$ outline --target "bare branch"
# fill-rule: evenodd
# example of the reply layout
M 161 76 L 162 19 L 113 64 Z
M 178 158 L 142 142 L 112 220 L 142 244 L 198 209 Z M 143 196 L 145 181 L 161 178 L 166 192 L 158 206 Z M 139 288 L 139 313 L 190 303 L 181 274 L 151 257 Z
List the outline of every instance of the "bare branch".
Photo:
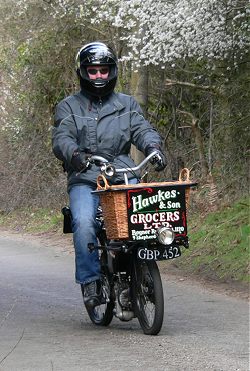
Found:
M 191 126 L 187 125 L 183 126 L 178 126 L 178 130 L 179 129 L 191 128 Z
M 190 112 L 179 110 L 176 111 L 179 113 L 188 116 L 191 120 L 191 127 L 193 132 L 194 138 L 197 148 L 199 155 L 199 161 L 201 166 L 202 174 L 202 175 L 204 179 L 207 177 L 208 173 L 208 164 L 206 158 L 204 146 L 204 141 L 202 136 L 201 131 L 198 125 L 199 121 L 199 119 L 197 118 Z
M 193 127 L 197 126 L 197 124 L 199 120 L 191 113 L 186 111 L 178 110 L 177 111 L 178 113 L 188 116 L 190 119 L 191 117 L 192 126 L 195 126 Z
M 174 80 L 166 79 L 166 83 L 165 86 L 173 86 L 177 85 L 180 86 L 184 86 L 188 87 L 202 90 L 211 92 L 215 92 L 216 90 L 215 86 L 203 85 L 199 85 L 187 82 L 179 81 Z

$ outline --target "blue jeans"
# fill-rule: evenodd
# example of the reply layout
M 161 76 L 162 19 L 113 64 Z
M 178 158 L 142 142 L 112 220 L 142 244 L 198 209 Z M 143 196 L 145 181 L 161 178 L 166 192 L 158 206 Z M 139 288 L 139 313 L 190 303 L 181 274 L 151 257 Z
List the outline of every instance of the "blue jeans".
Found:
M 85 284 L 100 278 L 100 268 L 98 250 L 94 250 L 93 252 L 89 252 L 88 247 L 88 243 L 93 243 L 97 246 L 97 241 L 96 234 L 98 226 L 95 218 L 99 202 L 99 197 L 95 194 L 90 193 L 96 189 L 96 187 L 84 184 L 73 186 L 69 193 L 70 208 L 72 215 L 72 223 L 73 237 L 75 252 L 75 278 L 77 283 Z
M 100 267 L 98 250 L 94 250 L 93 252 L 89 252 L 88 247 L 88 243 L 92 243 L 97 246 L 97 240 L 96 233 L 99 227 L 96 221 L 96 214 L 99 203 L 99 195 L 90 193 L 97 187 L 84 184 L 73 186 L 70 191 L 69 194 L 70 207 L 72 215 L 72 223 L 73 237 L 75 252 L 75 278 L 77 283 L 84 284 L 94 281 L 100 278 Z M 137 179 L 131 179 L 128 183 L 133 184 L 137 183 Z

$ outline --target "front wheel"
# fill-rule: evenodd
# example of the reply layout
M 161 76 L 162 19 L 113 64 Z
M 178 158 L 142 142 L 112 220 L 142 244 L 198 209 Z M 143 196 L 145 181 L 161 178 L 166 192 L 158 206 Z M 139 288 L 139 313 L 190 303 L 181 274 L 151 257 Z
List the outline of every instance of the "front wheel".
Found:
M 132 276 L 133 298 L 136 316 L 137 316 L 141 327 L 144 333 L 148 335 L 157 335 L 161 329 L 163 321 L 164 311 L 164 299 L 161 279 L 158 267 L 155 261 L 146 261 L 137 259 L 135 262 Z
M 88 306 L 85 306 L 86 309 L 90 319 L 95 325 L 104 326 L 108 326 L 112 320 L 113 316 L 113 312 L 114 304 L 113 300 L 111 299 L 109 282 L 107 276 L 103 274 L 101 277 L 102 285 L 103 297 L 109 300 L 109 301 L 102 304 L 93 308 L 89 308 Z

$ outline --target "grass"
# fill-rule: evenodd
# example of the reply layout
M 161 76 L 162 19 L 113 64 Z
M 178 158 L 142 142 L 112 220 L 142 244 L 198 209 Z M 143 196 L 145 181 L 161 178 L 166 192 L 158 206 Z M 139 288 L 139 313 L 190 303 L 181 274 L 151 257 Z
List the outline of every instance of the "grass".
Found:
M 51 209 L 25 209 L 21 210 L 18 210 L 8 214 L 0 214 L 0 226 L 14 230 L 18 232 L 34 233 L 45 232 L 55 232 L 62 229 L 63 217 L 60 211 Z
M 202 274 L 223 281 L 234 281 L 249 282 L 249 252 L 249 237 L 250 233 L 249 218 L 249 206 L 246 198 L 235 203 L 218 211 L 211 213 L 202 219 L 199 215 L 194 215 L 189 217 L 189 232 L 190 248 L 184 252 L 182 258 L 178 260 L 178 266 L 187 272 Z

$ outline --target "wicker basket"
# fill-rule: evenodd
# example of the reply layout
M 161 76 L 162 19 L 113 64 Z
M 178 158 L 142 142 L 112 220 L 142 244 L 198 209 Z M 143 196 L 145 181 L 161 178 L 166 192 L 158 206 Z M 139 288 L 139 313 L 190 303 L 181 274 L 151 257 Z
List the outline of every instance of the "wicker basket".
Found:
M 136 184 L 122 185 L 114 185 L 110 186 L 107 181 L 107 180 L 103 175 L 99 175 L 97 179 L 97 190 L 103 191 L 99 193 L 101 206 L 102 206 L 107 236 L 110 239 L 128 239 L 129 235 L 127 215 L 127 205 L 126 190 L 133 188 L 140 188 L 154 186 L 172 186 L 177 184 L 190 185 L 192 184 L 189 179 L 189 170 L 185 168 L 180 172 L 179 181 L 169 182 L 141 183 Z M 186 207 L 188 207 L 190 198 L 190 187 L 187 187 L 185 191 L 186 197 Z

